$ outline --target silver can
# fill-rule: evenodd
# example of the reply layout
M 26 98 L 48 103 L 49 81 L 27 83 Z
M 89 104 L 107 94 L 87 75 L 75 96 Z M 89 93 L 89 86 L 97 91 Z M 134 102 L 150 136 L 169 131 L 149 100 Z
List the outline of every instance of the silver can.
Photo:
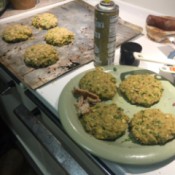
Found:
M 94 48 L 95 58 L 94 62 L 95 66 L 100 66 L 109 65 L 114 63 L 115 52 L 116 46 L 116 32 L 117 24 L 119 13 L 119 6 L 117 5 L 112 1 L 105 2 L 105 0 L 103 0 L 98 4 L 96 5 L 95 10 L 95 22 L 94 41 Z

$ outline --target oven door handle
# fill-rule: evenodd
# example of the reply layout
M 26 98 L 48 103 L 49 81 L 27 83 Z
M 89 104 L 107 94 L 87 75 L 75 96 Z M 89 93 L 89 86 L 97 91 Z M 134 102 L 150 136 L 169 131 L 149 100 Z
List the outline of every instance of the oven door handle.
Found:
M 38 117 L 40 113 L 39 109 L 37 107 L 34 111 L 34 114 L 27 109 L 23 104 L 21 104 L 16 108 L 14 109 L 14 113 L 31 132 L 36 138 L 40 143 L 40 144 L 44 146 L 44 147 L 55 161 L 56 161 L 62 170 L 63 171 L 65 172 L 64 175 L 70 174 L 73 175 L 79 174 L 83 175 L 87 175 L 87 174 L 81 166 L 64 150 L 61 144 L 55 136 L 42 124 L 38 118 Z M 69 165 L 66 163 L 64 162 L 68 160 L 69 161 Z

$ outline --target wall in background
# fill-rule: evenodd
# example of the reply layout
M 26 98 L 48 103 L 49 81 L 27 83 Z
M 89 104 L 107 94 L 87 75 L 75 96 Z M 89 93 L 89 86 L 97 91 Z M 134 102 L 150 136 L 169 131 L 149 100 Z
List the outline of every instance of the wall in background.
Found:
M 142 7 L 145 8 L 155 11 L 156 11 L 163 14 L 173 16 L 175 16 L 175 0 L 119 0 L 121 1 L 133 4 L 133 5 L 137 5 Z

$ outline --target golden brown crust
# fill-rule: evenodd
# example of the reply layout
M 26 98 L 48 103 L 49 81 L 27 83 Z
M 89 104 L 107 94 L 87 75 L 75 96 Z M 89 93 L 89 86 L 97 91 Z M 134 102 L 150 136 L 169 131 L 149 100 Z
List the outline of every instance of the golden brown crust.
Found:
M 32 23 L 32 24 L 34 27 L 48 30 L 49 29 L 57 26 L 58 24 L 58 20 L 56 16 L 54 14 L 50 13 L 41 13 L 43 14 L 39 14 L 34 17 L 33 16 Z
M 92 135 L 96 138 L 102 140 L 114 140 L 123 135 L 127 129 L 129 120 L 128 116 L 124 113 L 122 108 L 116 106 L 118 105 L 114 104 L 109 104 L 101 103 L 97 103 L 95 106 L 91 107 L 89 112 L 83 115 L 80 119 L 81 122 L 83 126 L 86 131 L 87 132 Z
M 135 114 L 130 123 L 130 127 L 132 135 L 138 142 L 142 144 L 147 145 L 164 144 L 173 139 L 174 139 L 175 135 L 175 116 L 171 114 L 163 113 L 161 110 L 157 109 L 145 109 L 147 110 L 142 110 Z
M 107 100 L 111 99 L 116 95 L 117 91 L 116 82 L 116 78 L 111 74 L 104 71 L 100 68 L 97 68 L 93 70 L 88 72 L 80 79 L 79 86 L 80 88 L 91 92 L 99 96 L 101 98 L 99 99 Z
M 59 60 L 57 51 L 56 50 L 54 47 L 47 44 L 37 44 L 29 47 L 25 50 L 24 57 L 24 61 L 26 65 L 35 68 L 41 68 L 49 66 L 55 63 Z
M 20 24 L 12 24 L 10 25 L 9 25 L 5 28 L 3 32 L 2 37 L 4 40 L 5 41 L 10 43 L 14 43 L 27 40 L 28 38 L 32 36 L 32 30 L 29 26 Z
M 131 75 L 129 76 L 124 80 L 120 83 L 119 88 L 122 93 L 130 102 L 130 103 L 139 105 L 143 106 L 148 107 L 156 103 L 160 100 L 161 97 L 163 92 L 163 88 L 161 82 L 158 80 L 153 76 L 149 74 L 137 74 L 135 75 Z
M 49 44 L 56 46 L 61 46 L 69 44 L 73 42 L 74 38 L 74 34 L 73 32 L 68 30 L 67 28 L 61 27 L 56 27 L 51 29 L 50 29 L 45 36 L 45 41 Z

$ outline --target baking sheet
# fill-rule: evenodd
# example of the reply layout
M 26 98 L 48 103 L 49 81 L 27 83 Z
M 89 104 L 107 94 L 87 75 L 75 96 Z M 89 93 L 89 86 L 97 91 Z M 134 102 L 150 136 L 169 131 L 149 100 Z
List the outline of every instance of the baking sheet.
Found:
M 77 0 L 68 3 L 57 7 L 50 10 L 49 11 L 57 16 L 59 22 L 58 26 L 67 28 L 75 33 L 75 39 L 73 43 L 62 47 L 54 47 L 57 49 L 59 56 L 59 60 L 57 63 L 46 68 L 35 69 L 26 66 L 23 61 L 23 55 L 26 48 L 34 44 L 41 43 L 45 43 L 44 38 L 45 33 L 46 34 L 47 30 L 41 30 L 34 28 L 31 24 L 32 17 L 15 22 L 31 26 L 33 32 L 33 36 L 31 39 L 19 43 L 11 44 L 4 42 L 0 36 L 0 63 L 10 70 L 20 81 L 30 88 L 35 89 L 57 78 L 66 73 L 92 61 L 93 61 L 94 57 L 93 44 L 94 20 L 94 8 L 86 3 L 81 1 Z M 127 22 L 120 19 L 118 24 L 117 31 L 117 46 L 126 41 L 142 33 L 142 29 L 140 27 Z M 0 27 L 0 34 L 1 36 L 5 26 L 9 24 L 5 24 Z

